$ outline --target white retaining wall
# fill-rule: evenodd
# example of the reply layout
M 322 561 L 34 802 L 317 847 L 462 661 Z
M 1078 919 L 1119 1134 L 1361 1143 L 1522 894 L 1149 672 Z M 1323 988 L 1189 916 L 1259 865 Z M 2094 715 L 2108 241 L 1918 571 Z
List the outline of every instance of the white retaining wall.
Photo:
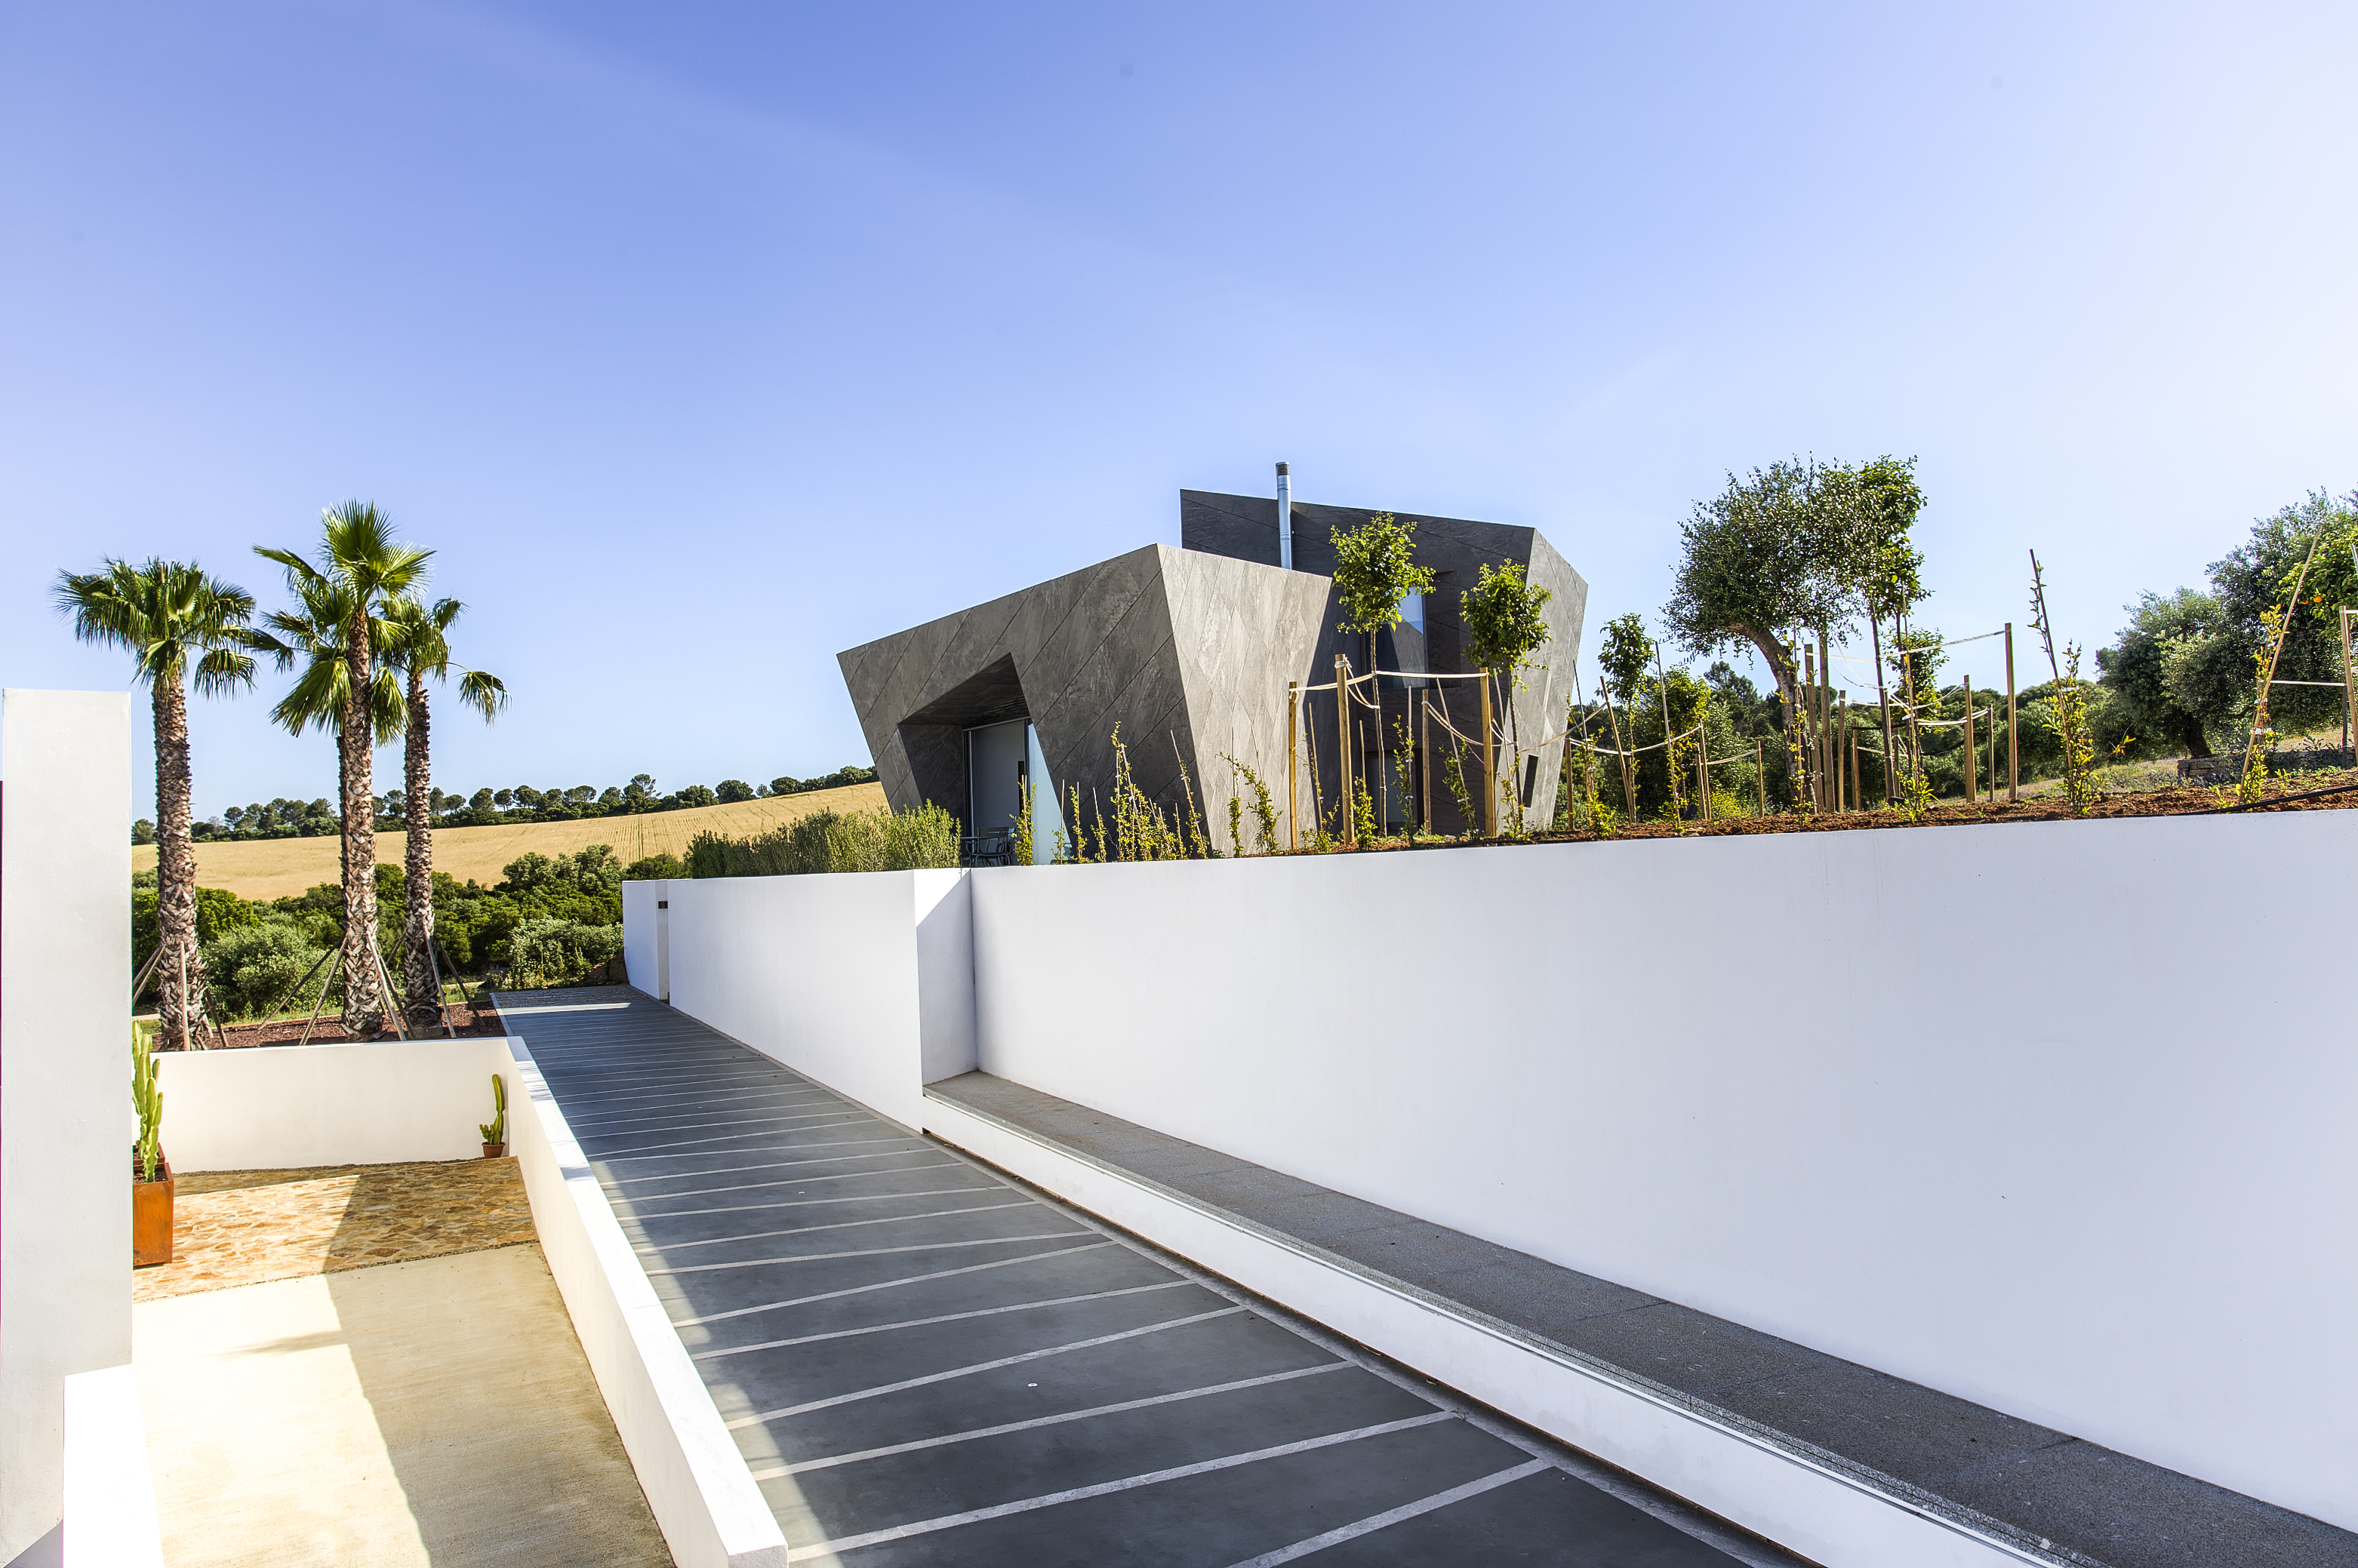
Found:
M 9 689 L 0 698 L 0 774 L 5 774 L 5 816 L 0 816 L 0 1560 L 54 1561 L 69 1503 L 88 1505 L 90 1465 L 113 1465 L 123 1486 L 145 1485 L 146 1454 L 135 1426 L 76 1419 L 72 1389 L 118 1387 L 121 1379 L 74 1380 L 112 1370 L 127 1377 L 131 1359 L 130 1011 L 128 699 L 124 693 Z
M 736 1446 L 522 1038 L 489 1042 L 511 1052 L 511 1143 L 530 1198 L 540 1243 L 611 1416 L 674 1559 L 683 1568 L 785 1568 L 788 1549 L 775 1518 Z
M 719 879 L 668 882 L 670 1000 L 675 1006 L 742 1043 L 908 1126 L 920 1124 L 922 1084 L 972 1069 L 976 1060 L 968 881 L 962 871 L 925 871 L 824 876 Z
M 165 1110 L 162 1145 L 176 1173 L 313 1167 L 480 1158 L 480 1126 L 494 1119 L 491 1077 L 509 1067 L 508 1041 L 495 1036 L 165 1053 L 156 1056 Z
M 992 1074 L 2006 1411 L 2338 1523 L 2358 1529 L 2358 1336 L 2348 1332 L 2358 1260 L 2346 1238 L 2358 1173 L 2358 1051 L 2329 1015 L 2287 1016 L 2270 999 L 2330 992 L 2349 965 L 2348 872 L 2358 864 L 2358 811 L 1871 831 L 972 873 L 979 1064 Z M 803 878 L 813 903 L 860 878 Z

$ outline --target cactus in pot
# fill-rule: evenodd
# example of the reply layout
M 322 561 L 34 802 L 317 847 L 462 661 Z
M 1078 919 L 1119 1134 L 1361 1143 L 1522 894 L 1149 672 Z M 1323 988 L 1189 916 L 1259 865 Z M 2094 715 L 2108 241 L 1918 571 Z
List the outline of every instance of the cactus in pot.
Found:
M 492 1076 L 495 1114 L 492 1123 L 478 1124 L 486 1155 L 492 1158 L 505 1148 L 506 1096 L 503 1078 L 495 1073 Z

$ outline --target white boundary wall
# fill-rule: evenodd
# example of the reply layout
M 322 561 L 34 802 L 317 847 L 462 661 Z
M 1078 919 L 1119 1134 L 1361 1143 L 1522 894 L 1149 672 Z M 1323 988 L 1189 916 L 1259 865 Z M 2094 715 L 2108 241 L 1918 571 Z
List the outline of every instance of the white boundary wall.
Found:
M 972 1069 L 976 1061 L 969 881 L 966 872 L 925 871 L 840 875 L 719 879 L 668 882 L 669 981 L 672 1004 L 730 1036 L 906 1125 L 917 1126 L 923 1118 L 922 1084 Z M 625 902 L 626 922 L 650 911 Z
M 165 1108 L 163 1145 L 176 1173 L 315 1167 L 479 1158 L 482 1149 L 479 1128 L 495 1116 L 490 1078 L 509 1067 L 508 1041 L 498 1037 L 460 1037 L 158 1054 L 156 1059 Z M 510 1081 L 511 1132 L 514 1125 L 516 1085 Z
M 92 1502 L 92 1465 L 109 1465 L 126 1494 L 145 1486 L 146 1452 L 138 1430 L 103 1415 L 122 1407 L 77 1391 L 119 1388 L 132 1359 L 130 1280 L 131 1158 L 128 699 L 124 693 L 8 689 L 0 699 L 0 771 L 5 771 L 5 844 L 0 844 L 0 1563 L 27 1552 L 53 1563 L 61 1524 L 70 1524 L 70 1559 L 107 1528 L 65 1518 L 70 1505 Z M 117 1517 L 116 1535 L 136 1522 Z
M 610 1413 L 675 1561 L 684 1568 L 786 1568 L 787 1546 L 774 1516 L 738 1450 L 523 1039 L 490 1042 L 512 1051 L 511 1132 L 543 1250 Z
M 2358 1251 L 2345 1243 L 2358 1170 L 2358 1056 L 2346 1032 L 2269 1014 L 2264 999 L 2344 973 L 2358 811 L 1852 832 L 972 873 L 979 1065 L 995 1075 L 2014 1413 L 2344 1526 L 2358 1529 L 2358 1415 L 2341 1391 L 2358 1386 Z M 806 903 L 857 899 L 856 878 L 804 878 Z M 816 974 L 815 1008 L 854 977 Z

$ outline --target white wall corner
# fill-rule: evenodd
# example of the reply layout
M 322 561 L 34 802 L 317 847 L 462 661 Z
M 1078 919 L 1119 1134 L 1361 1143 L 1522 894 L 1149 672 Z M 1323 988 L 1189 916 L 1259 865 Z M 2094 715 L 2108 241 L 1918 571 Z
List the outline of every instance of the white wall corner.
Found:
M 972 872 L 936 870 L 912 873 L 919 995 L 920 1083 L 929 1083 L 972 1071 L 978 1063 Z
M 64 1379 L 64 1568 L 163 1568 L 159 1527 L 141 1402 L 134 1367 L 128 1364 L 70 1376 Z

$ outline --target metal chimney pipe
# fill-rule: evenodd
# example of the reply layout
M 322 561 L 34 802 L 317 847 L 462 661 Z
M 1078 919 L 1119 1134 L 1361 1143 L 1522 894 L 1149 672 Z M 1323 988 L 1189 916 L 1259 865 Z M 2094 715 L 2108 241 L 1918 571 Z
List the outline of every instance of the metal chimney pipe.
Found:
M 1293 567 L 1293 549 L 1291 518 L 1291 494 L 1289 463 L 1281 461 L 1276 464 L 1276 479 L 1280 564 L 1282 568 L 1291 570 Z

